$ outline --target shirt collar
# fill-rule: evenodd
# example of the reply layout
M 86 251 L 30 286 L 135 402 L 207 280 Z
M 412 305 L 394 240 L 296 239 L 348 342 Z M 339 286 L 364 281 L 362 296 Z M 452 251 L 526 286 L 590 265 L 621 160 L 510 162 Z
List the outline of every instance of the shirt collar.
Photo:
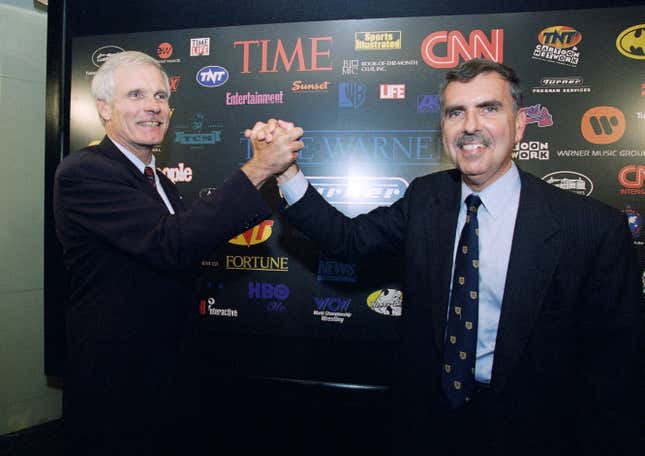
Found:
M 111 138 L 109 138 L 114 144 L 137 168 L 143 174 L 146 166 L 150 166 L 154 171 L 155 167 L 155 158 L 154 154 L 151 154 L 151 161 L 149 165 L 147 165 L 141 161 L 138 157 L 122 145 L 117 142 Z
M 483 205 L 486 209 L 493 219 L 497 218 L 508 204 L 513 194 L 518 194 L 521 188 L 521 183 L 518 168 L 512 160 L 510 169 L 494 182 L 483 190 L 478 193 Z M 462 209 L 465 200 L 470 194 L 475 193 L 462 180 L 461 187 L 461 199 Z

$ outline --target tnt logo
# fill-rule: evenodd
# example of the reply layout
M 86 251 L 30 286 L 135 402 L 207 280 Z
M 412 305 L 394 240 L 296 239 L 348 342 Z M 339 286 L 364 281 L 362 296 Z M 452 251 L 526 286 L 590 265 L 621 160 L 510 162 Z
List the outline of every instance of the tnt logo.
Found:
M 367 91 L 367 87 L 365 84 L 358 82 L 339 82 L 339 107 L 344 108 L 358 108 L 363 104 L 366 98 Z
M 609 144 L 617 141 L 623 136 L 626 126 L 625 116 L 619 109 L 609 106 L 598 106 L 588 110 L 583 116 L 581 123 L 581 132 L 584 138 L 589 142 L 595 144 Z
M 551 26 L 541 31 L 538 35 L 538 41 L 542 44 L 562 49 L 568 49 L 580 43 L 582 39 L 582 34 L 574 28 L 567 26 Z
M 380 99 L 405 99 L 406 85 L 404 84 L 380 84 Z
M 228 81 L 229 75 L 228 71 L 225 68 L 217 66 L 208 66 L 200 69 L 196 76 L 196 79 L 199 84 L 205 87 L 217 87 L 222 85 Z
M 230 244 L 245 246 L 249 247 L 266 241 L 271 236 L 272 232 L 273 220 L 266 220 L 243 233 L 229 240 Z
M 167 59 L 171 57 L 173 52 L 173 47 L 170 43 L 166 42 L 164 42 L 159 44 L 157 50 L 157 54 L 160 59 Z

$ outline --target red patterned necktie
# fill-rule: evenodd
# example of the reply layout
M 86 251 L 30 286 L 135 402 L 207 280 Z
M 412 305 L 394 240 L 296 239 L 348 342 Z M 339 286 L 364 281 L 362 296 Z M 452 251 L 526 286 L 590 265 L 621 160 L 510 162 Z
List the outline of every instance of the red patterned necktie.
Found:
M 155 188 L 156 188 L 155 174 L 153 169 L 151 167 L 147 166 L 144 169 L 144 175 L 151 185 Z

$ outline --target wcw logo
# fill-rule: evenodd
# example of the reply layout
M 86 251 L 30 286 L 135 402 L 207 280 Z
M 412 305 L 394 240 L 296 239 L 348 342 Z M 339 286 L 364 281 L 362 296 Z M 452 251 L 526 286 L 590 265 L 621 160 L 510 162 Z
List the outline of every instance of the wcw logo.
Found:
M 266 241 L 271 236 L 272 232 L 273 220 L 265 220 L 259 224 L 229 240 L 230 244 L 245 246 L 249 247 Z

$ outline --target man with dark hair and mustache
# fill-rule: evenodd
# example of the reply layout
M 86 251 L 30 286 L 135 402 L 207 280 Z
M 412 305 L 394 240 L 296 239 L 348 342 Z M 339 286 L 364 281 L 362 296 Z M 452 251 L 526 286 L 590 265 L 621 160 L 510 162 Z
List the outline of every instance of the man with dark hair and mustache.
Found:
M 515 71 L 501 64 L 475 58 L 448 72 L 441 88 L 443 146 L 456 168 L 415 179 L 404 196 L 390 207 L 381 207 L 352 219 L 332 208 L 293 165 L 277 179 L 288 206 L 285 211 L 288 221 L 319 243 L 326 253 L 348 261 L 378 253 L 402 256 L 405 269 L 400 349 L 394 376 L 394 421 L 400 425 L 400 435 L 394 439 L 394 454 L 426 454 L 446 449 L 451 454 L 595 454 L 600 451 L 622 454 L 638 444 L 637 420 L 640 314 L 641 299 L 638 262 L 624 216 L 619 211 L 597 201 L 558 189 L 519 169 L 510 158 L 515 143 L 522 139 L 526 122 L 521 106 L 521 92 Z M 258 125 L 246 135 L 264 141 L 286 133 L 292 125 L 273 122 Z

